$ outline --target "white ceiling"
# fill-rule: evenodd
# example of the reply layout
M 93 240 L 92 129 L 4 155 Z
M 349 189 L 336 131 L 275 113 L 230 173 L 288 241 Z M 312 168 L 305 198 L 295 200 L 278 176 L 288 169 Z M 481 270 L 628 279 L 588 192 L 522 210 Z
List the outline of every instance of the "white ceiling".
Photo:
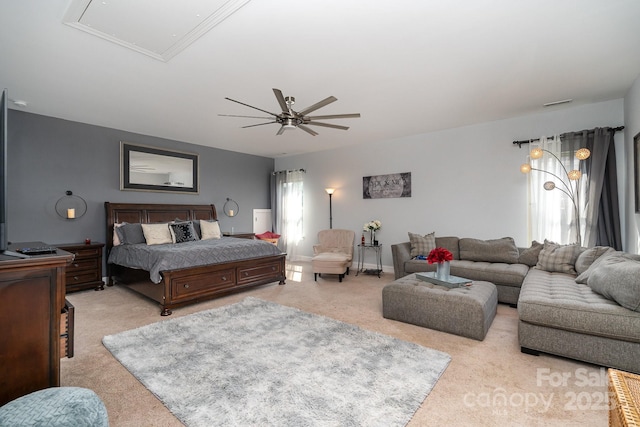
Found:
M 574 102 L 548 108 L 561 109 L 583 104 L 621 98 L 640 74 L 640 0 L 408 0 L 392 2 L 343 0 L 252 0 L 165 62 L 64 24 L 72 0 L 6 0 L 0 2 L 0 87 L 8 87 L 10 99 L 27 101 L 27 107 L 10 106 L 24 111 L 202 145 L 271 157 L 331 149 L 540 112 L 544 103 L 567 99 Z M 362 118 L 326 121 L 351 127 L 346 131 L 314 126 L 316 137 L 297 129 L 276 137 L 279 125 L 274 124 L 244 129 L 240 126 L 264 122 L 259 119 L 221 117 L 217 114 L 264 115 L 257 111 L 223 99 L 229 97 L 269 111 L 280 112 L 272 87 L 296 98 L 297 111 L 332 95 L 339 100 L 316 111 L 315 115 L 362 113 Z M 156 0 L 143 2 L 150 14 L 159 10 L 175 16 L 174 1 Z M 136 7 L 134 16 L 113 15 L 118 19 L 142 23 L 144 8 Z M 203 1 L 185 1 L 189 14 Z

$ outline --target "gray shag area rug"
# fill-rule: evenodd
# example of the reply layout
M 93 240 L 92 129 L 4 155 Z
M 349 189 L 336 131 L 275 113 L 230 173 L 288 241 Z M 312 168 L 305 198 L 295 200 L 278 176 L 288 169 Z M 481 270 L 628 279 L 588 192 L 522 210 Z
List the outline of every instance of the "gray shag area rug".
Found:
M 403 426 L 407 424 L 451 361 L 448 354 L 307 312 L 254 298 L 248 297 L 239 303 L 149 325 L 102 338 L 104 346 L 179 419 L 187 426 Z

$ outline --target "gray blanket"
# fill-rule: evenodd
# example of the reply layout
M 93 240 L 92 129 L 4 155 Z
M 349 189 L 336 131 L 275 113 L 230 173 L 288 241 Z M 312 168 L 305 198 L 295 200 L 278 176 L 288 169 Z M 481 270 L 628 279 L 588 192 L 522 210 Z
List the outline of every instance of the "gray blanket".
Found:
M 112 248 L 108 259 L 109 263 L 131 268 L 141 269 L 149 271 L 151 282 L 160 283 L 162 279 L 160 272 L 178 269 L 256 258 L 281 254 L 280 250 L 274 245 L 262 240 L 255 240 L 227 237 L 222 238 L 172 244 L 150 245 L 142 244 L 120 245 Z

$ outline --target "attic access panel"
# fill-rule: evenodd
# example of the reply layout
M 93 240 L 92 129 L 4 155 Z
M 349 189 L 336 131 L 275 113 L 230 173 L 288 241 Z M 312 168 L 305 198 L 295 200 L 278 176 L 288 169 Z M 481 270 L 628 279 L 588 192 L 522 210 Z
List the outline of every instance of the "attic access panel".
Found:
M 190 0 L 186 1 L 130 0 L 72 0 L 63 20 L 65 24 L 165 62 L 170 59 L 251 0 Z

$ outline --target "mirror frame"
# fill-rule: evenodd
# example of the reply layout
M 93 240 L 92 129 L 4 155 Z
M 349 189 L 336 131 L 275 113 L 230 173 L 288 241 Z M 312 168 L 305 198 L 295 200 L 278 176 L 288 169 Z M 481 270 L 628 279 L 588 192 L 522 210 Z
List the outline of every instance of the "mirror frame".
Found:
M 150 146 L 136 145 L 121 140 L 120 159 L 120 190 L 139 191 L 151 191 L 180 193 L 199 194 L 199 157 L 197 154 L 170 150 L 156 148 Z M 130 156 L 131 152 L 146 154 L 150 154 L 188 160 L 192 161 L 191 175 L 193 185 L 184 187 L 167 185 L 160 185 L 131 182 L 131 177 Z

